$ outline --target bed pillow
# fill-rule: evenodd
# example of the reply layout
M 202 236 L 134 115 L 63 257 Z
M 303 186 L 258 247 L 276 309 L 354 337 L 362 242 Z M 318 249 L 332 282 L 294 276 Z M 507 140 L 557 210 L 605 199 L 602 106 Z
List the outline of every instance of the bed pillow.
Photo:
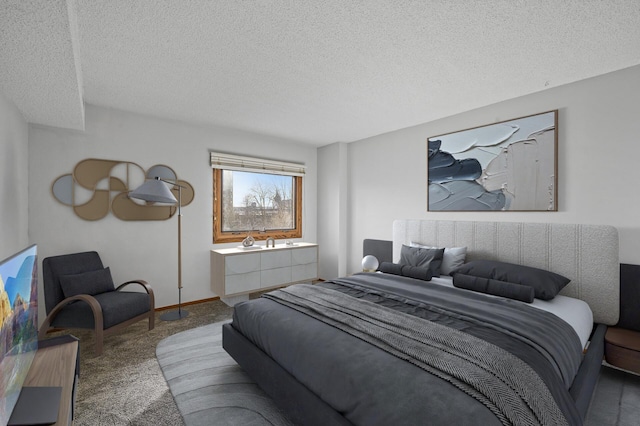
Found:
M 408 277 L 412 278 L 426 281 L 430 281 L 432 277 L 432 272 L 430 268 L 417 266 L 403 265 L 402 268 L 402 276 Z
M 459 273 L 453 274 L 453 285 L 456 287 L 487 294 L 494 295 L 521 301 L 528 303 L 532 303 L 534 299 L 535 293 L 534 289 L 530 286 L 512 283 L 486 278 L 472 276 Z
M 390 262 L 382 262 L 379 266 L 378 271 L 385 273 L 397 275 L 402 275 L 402 265 Z
M 422 280 L 426 281 L 430 281 L 432 277 L 431 270 L 427 267 L 420 267 L 416 266 L 404 265 L 388 262 L 382 262 L 379 267 L 378 271 L 385 273 L 404 276 L 408 277 Z
M 441 273 L 445 275 L 451 275 L 456 269 L 464 264 L 466 259 L 467 247 L 445 247 L 444 250 L 443 259 L 441 267 Z M 439 247 L 430 246 L 415 242 L 410 242 L 410 246 L 414 247 L 429 248 L 431 249 Z
M 533 287 L 536 298 L 544 300 L 552 300 L 570 281 L 570 279 L 555 273 L 541 269 L 520 265 L 496 261 L 482 260 L 479 260 L 466 263 L 454 272 L 479 277 L 486 278 Z
M 437 249 L 439 248 L 432 249 L 416 247 L 411 247 L 403 244 L 401 249 L 400 260 L 399 264 L 404 265 L 424 267 L 428 267 L 431 271 L 432 277 L 439 277 L 440 275 L 444 251 L 444 249 Z
M 60 283 L 63 293 L 66 298 L 81 294 L 85 294 L 94 295 L 115 290 L 109 267 L 103 269 L 77 274 L 59 276 Z

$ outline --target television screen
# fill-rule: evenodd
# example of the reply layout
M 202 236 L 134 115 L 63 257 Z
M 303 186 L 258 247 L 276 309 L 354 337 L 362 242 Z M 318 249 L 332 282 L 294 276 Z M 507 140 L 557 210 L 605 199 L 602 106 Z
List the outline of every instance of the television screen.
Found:
M 35 354 L 38 342 L 37 297 L 37 246 L 34 245 L 0 262 L 0 385 L 0 425 L 6 425 L 17 400 Z

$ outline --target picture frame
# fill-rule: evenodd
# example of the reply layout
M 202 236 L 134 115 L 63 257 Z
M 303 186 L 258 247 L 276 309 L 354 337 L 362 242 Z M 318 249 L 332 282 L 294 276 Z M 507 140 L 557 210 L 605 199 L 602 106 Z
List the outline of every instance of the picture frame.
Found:
M 427 138 L 427 178 L 428 182 L 427 211 L 558 211 L 557 187 L 558 109 Z

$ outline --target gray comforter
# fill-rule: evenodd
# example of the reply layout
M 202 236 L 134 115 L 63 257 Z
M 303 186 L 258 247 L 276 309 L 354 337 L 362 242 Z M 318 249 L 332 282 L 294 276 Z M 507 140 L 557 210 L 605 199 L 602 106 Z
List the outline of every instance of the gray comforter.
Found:
M 361 337 L 357 337 L 274 300 L 265 298 L 236 305 L 233 325 L 318 396 L 355 424 L 481 424 L 520 423 L 531 418 L 527 416 L 506 418 L 502 415 L 493 413 L 491 406 L 472 392 L 468 392 L 441 374 L 430 374 L 414 363 L 408 362 L 389 351 L 372 348 L 372 344 Z M 581 420 L 567 391 L 580 363 L 581 351 L 579 340 L 571 328 L 556 317 L 520 303 L 492 298 L 466 291 L 442 287 L 406 278 L 379 274 L 363 274 L 322 284 L 321 286 L 465 333 L 474 339 L 478 338 L 509 352 L 529 366 L 552 397 L 569 424 L 580 424 Z M 554 423 L 544 414 L 532 422 Z M 487 357 L 497 355 L 487 351 Z

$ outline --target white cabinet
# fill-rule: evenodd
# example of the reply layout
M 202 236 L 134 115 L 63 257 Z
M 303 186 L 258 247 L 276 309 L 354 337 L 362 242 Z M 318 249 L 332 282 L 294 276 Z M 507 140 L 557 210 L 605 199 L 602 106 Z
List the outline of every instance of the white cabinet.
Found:
M 269 251 L 264 251 L 261 255 L 261 273 L 260 288 L 268 288 L 286 284 L 291 282 L 292 250 L 283 250 L 273 251 L 270 248 Z
M 317 275 L 317 260 L 318 252 L 317 247 L 310 247 L 306 248 L 302 248 L 291 252 L 292 256 L 291 281 L 296 282 L 304 280 L 311 275 Z
M 318 245 L 309 243 L 297 243 L 292 246 L 278 244 L 275 248 L 266 248 L 262 246 L 250 250 L 239 248 L 211 250 L 211 289 L 220 297 L 234 296 L 246 294 L 261 290 L 278 287 L 299 282 L 312 281 L 318 278 Z

